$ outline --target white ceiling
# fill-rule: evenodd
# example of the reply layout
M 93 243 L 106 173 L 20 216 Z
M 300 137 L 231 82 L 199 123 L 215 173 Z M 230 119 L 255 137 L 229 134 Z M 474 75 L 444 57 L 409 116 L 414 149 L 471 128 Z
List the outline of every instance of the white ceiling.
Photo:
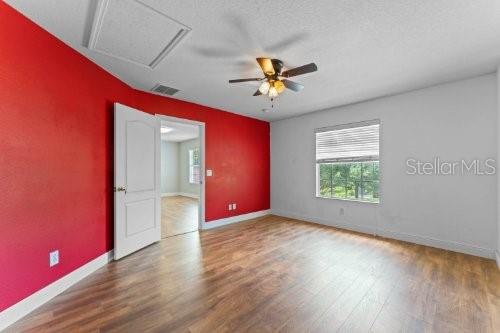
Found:
M 254 0 L 228 1 L 142 0 L 145 4 L 191 28 L 189 35 L 153 69 L 109 56 L 86 48 L 89 38 L 97 2 L 93 0 L 68 1 L 52 0 L 7 0 L 7 2 L 68 44 L 135 88 L 148 91 L 158 82 L 179 89 L 176 98 L 262 119 L 275 120 L 314 111 L 482 74 L 494 72 L 500 61 L 500 0 L 357 0 L 275 1 Z M 273 111 L 265 113 L 260 110 L 270 107 L 270 102 L 263 96 L 253 97 L 257 84 L 228 85 L 228 79 L 261 76 L 254 58 L 259 56 L 275 57 L 283 60 L 288 68 L 314 62 L 318 65 L 318 72 L 293 79 L 305 85 L 305 89 L 298 93 L 287 91 L 278 98 Z
M 171 129 L 171 131 L 167 133 L 161 134 L 161 139 L 165 141 L 180 142 L 193 139 L 199 137 L 199 127 L 196 125 L 192 125 L 174 122 L 166 121 L 161 121 L 161 126 Z

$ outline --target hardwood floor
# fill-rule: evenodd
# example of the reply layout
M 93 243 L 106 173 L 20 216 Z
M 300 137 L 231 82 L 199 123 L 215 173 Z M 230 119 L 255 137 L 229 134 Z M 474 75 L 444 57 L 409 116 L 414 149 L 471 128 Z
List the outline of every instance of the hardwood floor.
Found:
M 221 228 L 171 237 L 101 269 L 11 327 L 8 332 L 222 332 L 401 332 L 500 332 L 500 273 L 493 261 L 471 256 L 393 240 L 384 239 L 274 216 L 269 216 Z
M 161 202 L 162 220 L 162 238 L 163 238 L 188 232 L 196 231 L 198 228 L 198 199 L 196 199 L 184 196 L 173 196 L 169 197 L 163 197 Z

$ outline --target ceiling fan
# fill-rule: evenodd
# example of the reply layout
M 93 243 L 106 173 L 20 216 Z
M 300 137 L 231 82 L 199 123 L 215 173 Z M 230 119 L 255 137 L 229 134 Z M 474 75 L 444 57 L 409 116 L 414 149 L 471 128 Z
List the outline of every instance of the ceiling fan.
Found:
M 235 83 L 253 81 L 263 81 L 258 90 L 252 96 L 267 95 L 272 99 L 276 97 L 287 88 L 295 92 L 302 90 L 305 86 L 287 79 L 286 78 L 297 76 L 317 71 L 317 67 L 315 63 L 312 63 L 291 69 L 282 72 L 283 67 L 283 63 L 280 59 L 258 58 L 256 59 L 264 74 L 264 78 L 253 78 L 229 80 L 229 83 Z

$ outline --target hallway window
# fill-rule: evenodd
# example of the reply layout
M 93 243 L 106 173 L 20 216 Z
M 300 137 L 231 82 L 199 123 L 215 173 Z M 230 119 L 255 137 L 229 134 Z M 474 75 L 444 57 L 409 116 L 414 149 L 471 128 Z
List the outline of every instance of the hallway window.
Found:
M 194 148 L 189 150 L 189 182 L 192 184 L 199 184 L 200 182 L 200 165 L 199 150 L 198 148 Z

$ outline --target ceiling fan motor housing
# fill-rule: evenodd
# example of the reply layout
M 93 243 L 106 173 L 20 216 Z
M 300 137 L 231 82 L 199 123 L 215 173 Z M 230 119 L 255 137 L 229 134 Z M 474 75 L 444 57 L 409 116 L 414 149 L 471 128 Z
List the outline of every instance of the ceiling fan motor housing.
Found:
M 275 71 L 275 75 L 280 75 L 283 67 L 283 62 L 281 60 L 277 59 L 271 59 L 272 64 Z

